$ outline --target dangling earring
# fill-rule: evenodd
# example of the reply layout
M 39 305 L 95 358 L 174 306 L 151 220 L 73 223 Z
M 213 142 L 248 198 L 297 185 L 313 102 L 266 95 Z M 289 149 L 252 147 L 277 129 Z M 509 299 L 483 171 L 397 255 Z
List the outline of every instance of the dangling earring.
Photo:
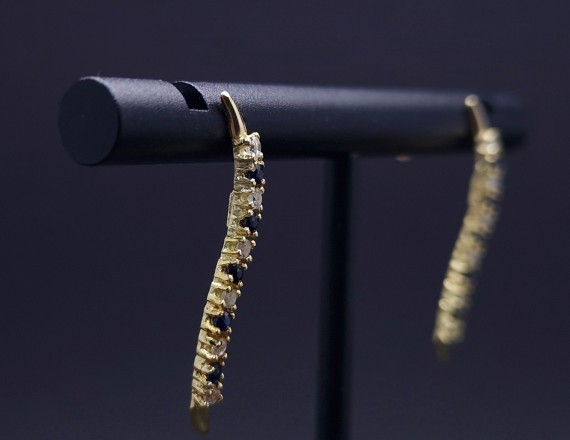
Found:
M 190 409 L 190 418 L 193 425 L 197 430 L 203 433 L 207 432 L 209 427 L 208 407 L 221 401 L 224 375 L 222 371 L 227 357 L 226 349 L 230 339 L 232 321 L 235 317 L 236 301 L 240 296 L 243 283 L 242 279 L 248 263 L 252 261 L 251 252 L 258 234 L 256 230 L 261 219 L 263 193 L 265 184 L 263 155 L 261 149 L 259 133 L 248 134 L 244 121 L 234 101 L 227 92 L 222 92 L 221 99 L 227 115 L 233 146 L 234 170 L 234 186 L 229 199 L 227 222 L 227 231 L 220 258 L 217 263 L 201 322 L 194 364 Z
M 498 203 L 502 197 L 505 168 L 503 161 L 504 150 L 499 130 L 490 126 L 487 114 L 483 104 L 477 96 L 471 95 L 464 100 L 471 119 L 474 133 L 474 144 L 475 162 L 468 195 L 468 208 L 450 260 L 439 301 L 433 338 L 438 357 L 444 361 L 448 358 L 451 345 L 460 343 L 464 339 L 465 327 L 465 315 L 469 308 L 476 281 L 488 242 L 493 232 L 499 213 Z

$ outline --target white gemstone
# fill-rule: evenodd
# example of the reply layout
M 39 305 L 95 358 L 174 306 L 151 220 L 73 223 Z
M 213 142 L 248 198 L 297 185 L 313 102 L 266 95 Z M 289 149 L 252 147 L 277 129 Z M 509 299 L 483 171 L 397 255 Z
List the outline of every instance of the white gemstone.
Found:
M 497 143 L 497 142 L 487 143 L 485 153 L 491 155 L 493 155 L 498 154 L 501 148 L 500 144 Z
M 500 179 L 498 175 L 490 175 L 485 178 L 485 184 L 486 188 L 495 193 L 499 193 L 500 192 L 502 188 Z
M 233 307 L 236 303 L 238 296 L 237 292 L 234 288 L 229 291 L 223 291 L 220 297 L 220 298 L 223 302 L 226 308 L 227 307 Z
M 252 248 L 252 244 L 249 240 L 245 239 L 244 241 L 239 243 L 237 247 L 238 250 L 240 251 L 243 258 L 247 258 L 250 254 Z
M 227 346 L 227 342 L 225 339 L 221 339 L 217 341 L 216 340 L 216 344 L 212 346 L 211 351 L 212 354 L 216 356 L 221 356 L 226 352 Z
M 249 203 L 253 205 L 254 208 L 258 208 L 261 206 L 262 202 L 262 193 L 260 189 L 256 188 L 248 195 L 247 199 Z
M 209 404 L 213 404 L 218 402 L 220 401 L 222 397 L 220 391 L 217 389 L 211 389 L 209 393 L 204 396 L 204 401 Z
M 465 262 L 468 266 L 468 270 L 472 271 L 476 269 L 480 263 L 481 255 L 479 251 L 475 249 L 468 251 L 465 256 L 466 260 Z
M 260 155 L 260 150 L 261 146 L 260 142 L 258 138 L 253 136 L 248 139 L 248 143 L 241 149 L 242 155 L 241 153 L 242 158 L 249 159 L 258 159 Z

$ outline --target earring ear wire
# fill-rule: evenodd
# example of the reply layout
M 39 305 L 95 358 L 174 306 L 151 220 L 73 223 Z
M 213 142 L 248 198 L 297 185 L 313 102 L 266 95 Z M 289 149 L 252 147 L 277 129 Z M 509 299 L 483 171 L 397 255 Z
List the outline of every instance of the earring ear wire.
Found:
M 504 150 L 499 130 L 491 126 L 484 104 L 477 95 L 468 95 L 465 100 L 465 106 L 468 111 L 473 130 L 475 162 L 468 193 L 468 208 L 463 220 L 463 224 L 453 250 L 438 304 L 433 339 L 438 357 L 443 361 L 449 358 L 451 347 L 463 341 L 466 327 L 465 318 L 470 306 L 481 264 L 486 252 L 487 244 L 494 230 L 499 213 L 498 203 L 502 199 L 505 171 L 503 162 Z
M 222 393 L 224 377 L 223 371 L 227 357 L 226 349 L 230 340 L 231 324 L 235 316 L 237 299 L 241 296 L 244 272 L 248 269 L 248 263 L 252 261 L 251 252 L 256 244 L 254 240 L 258 236 L 257 228 L 261 220 L 262 204 L 265 183 L 263 154 L 261 150 L 260 137 L 258 133 L 248 134 L 244 120 L 236 104 L 228 92 L 221 93 L 221 101 L 227 116 L 232 141 L 234 164 L 234 186 L 229 198 L 227 221 L 227 231 L 220 258 L 217 263 L 200 326 L 193 373 L 190 408 L 190 422 L 200 433 L 207 433 L 209 429 L 209 407 L 223 401 Z

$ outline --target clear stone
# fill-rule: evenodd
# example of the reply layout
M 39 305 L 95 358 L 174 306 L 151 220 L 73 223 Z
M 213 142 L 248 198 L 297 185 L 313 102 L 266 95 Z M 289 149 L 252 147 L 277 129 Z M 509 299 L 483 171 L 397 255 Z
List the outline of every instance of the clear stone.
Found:
M 501 146 L 496 142 L 491 142 L 493 143 L 488 143 L 486 146 L 486 154 L 494 155 L 499 153 Z
M 251 144 L 251 146 L 253 150 L 256 154 L 260 152 L 261 145 L 259 140 L 256 136 L 252 136 L 249 140 Z
M 486 188 L 495 193 L 499 193 L 500 192 L 502 188 L 500 179 L 498 175 L 490 175 L 485 178 L 485 184 Z
M 220 297 L 220 298 L 224 303 L 226 307 L 233 307 L 236 303 L 238 296 L 237 292 L 234 288 L 229 291 L 223 291 Z
M 477 250 L 471 250 L 466 253 L 465 258 L 466 256 L 466 261 L 464 262 L 468 265 L 468 270 L 474 270 L 478 267 L 481 257 L 481 253 Z
M 248 195 L 247 199 L 249 203 L 253 205 L 254 208 L 260 208 L 260 207 L 262 203 L 262 191 L 256 188 Z
M 494 225 L 496 218 L 495 219 L 495 214 L 491 211 L 492 212 L 488 212 L 481 214 L 479 219 L 480 221 L 481 226 L 487 230 L 490 230 Z
M 225 339 L 221 339 L 217 341 L 216 345 L 213 345 L 211 349 L 211 353 L 216 356 L 221 356 L 226 352 L 227 346 L 227 342 Z
M 252 247 L 251 243 L 249 240 L 245 239 L 244 241 L 239 243 L 237 247 L 238 250 L 240 251 L 243 258 L 247 258 L 250 255 Z
M 213 404 L 218 402 L 222 399 L 221 392 L 217 389 L 212 389 L 208 394 L 204 396 L 204 401 L 208 404 Z
M 242 155 L 241 153 L 242 158 L 251 159 L 258 159 L 260 156 L 260 150 L 261 146 L 260 142 L 258 138 L 253 136 L 248 139 L 248 144 L 242 148 Z

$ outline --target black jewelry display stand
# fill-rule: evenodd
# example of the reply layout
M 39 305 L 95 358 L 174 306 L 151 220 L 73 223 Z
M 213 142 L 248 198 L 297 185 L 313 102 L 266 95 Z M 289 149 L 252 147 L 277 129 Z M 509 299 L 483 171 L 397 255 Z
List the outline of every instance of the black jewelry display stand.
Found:
M 351 155 L 403 154 L 454 151 L 471 152 L 472 136 L 464 106 L 464 97 L 477 91 L 382 90 L 378 89 L 309 87 L 192 82 L 90 77 L 82 79 L 72 86 L 62 100 L 59 123 L 62 140 L 70 156 L 78 162 L 87 165 L 109 164 L 178 163 L 233 159 L 228 152 L 229 137 L 226 120 L 220 102 L 220 94 L 224 89 L 231 94 L 250 126 L 261 133 L 266 154 L 270 159 L 320 157 L 329 159 L 325 184 L 324 271 L 322 290 L 317 435 L 319 440 L 341 440 L 347 438 L 348 429 L 347 404 L 348 389 L 347 344 L 346 335 L 347 321 L 348 263 L 351 186 Z M 522 141 L 525 126 L 522 105 L 515 96 L 499 93 L 479 93 L 489 109 L 493 124 L 501 130 L 505 146 L 513 147 Z

